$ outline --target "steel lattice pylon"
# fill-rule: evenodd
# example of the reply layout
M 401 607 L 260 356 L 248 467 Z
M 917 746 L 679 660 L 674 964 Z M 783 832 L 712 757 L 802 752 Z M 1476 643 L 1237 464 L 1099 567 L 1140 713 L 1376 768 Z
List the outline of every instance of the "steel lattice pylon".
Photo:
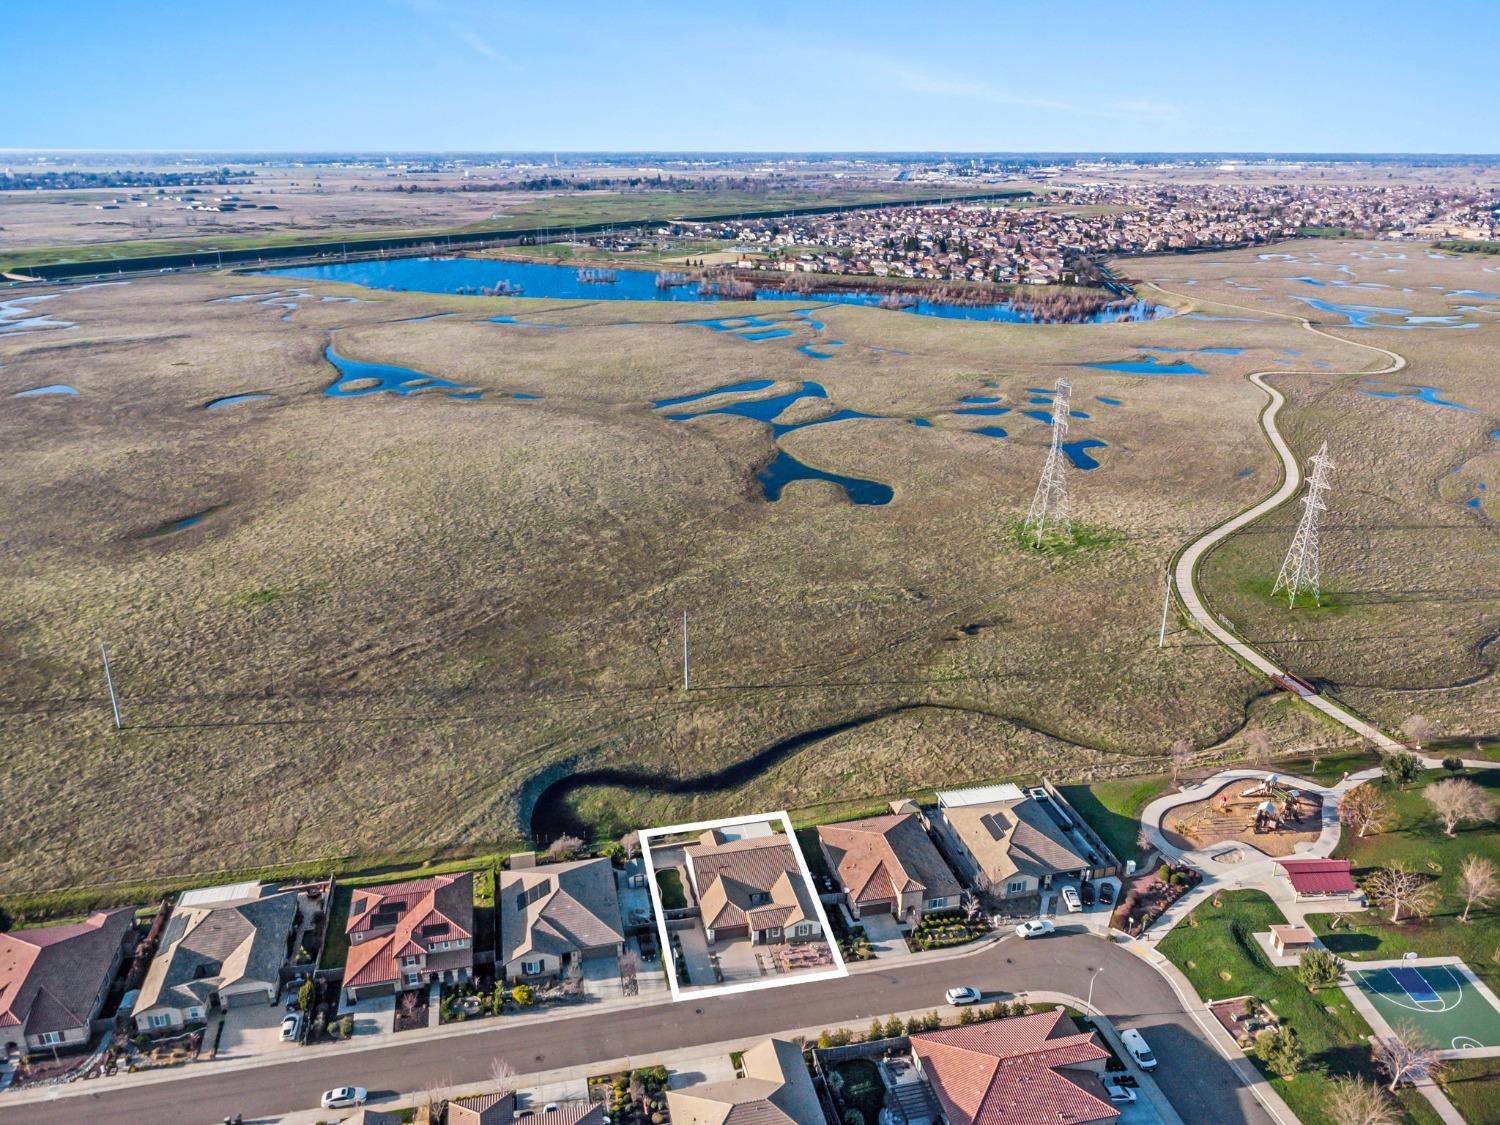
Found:
M 1323 497 L 1330 487 L 1329 476 L 1335 465 L 1329 457 L 1326 441 L 1309 461 L 1311 468 L 1306 492 L 1303 498 L 1304 511 L 1272 591 L 1273 596 L 1285 589 L 1289 596 L 1289 607 L 1294 607 L 1297 594 L 1310 590 L 1316 603 L 1321 604 L 1319 514 L 1327 509 Z
M 1062 447 L 1068 428 L 1071 386 L 1066 378 L 1059 378 L 1056 383 L 1051 420 L 1052 436 L 1047 458 L 1023 528 L 1034 534 L 1034 546 L 1041 547 L 1047 531 L 1060 529 L 1067 538 L 1072 536 L 1071 516 L 1065 471 L 1067 459 Z

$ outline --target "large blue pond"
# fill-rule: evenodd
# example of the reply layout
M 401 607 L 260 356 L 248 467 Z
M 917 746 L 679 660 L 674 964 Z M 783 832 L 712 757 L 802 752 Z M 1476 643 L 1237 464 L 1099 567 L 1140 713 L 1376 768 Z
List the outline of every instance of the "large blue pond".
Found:
M 1204 376 L 1207 372 L 1186 362 L 1161 363 L 1155 356 L 1148 356 L 1141 360 L 1083 364 L 1082 366 L 1092 369 L 1124 373 L 1153 375 Z
M 299 266 L 265 273 L 300 279 L 353 283 L 377 289 L 439 293 L 475 292 L 509 285 L 511 294 L 537 298 L 589 301 L 612 300 L 695 302 L 717 299 L 700 295 L 697 282 L 658 286 L 658 277 L 670 277 L 650 270 L 614 270 L 612 283 L 586 282 L 574 266 L 459 258 L 414 257 Z M 935 301 L 919 301 L 901 310 L 918 315 L 975 321 L 1034 323 L 1034 316 L 1007 303 L 971 306 Z M 821 304 L 879 305 L 884 294 L 868 291 L 819 292 L 811 297 L 774 289 L 756 289 L 757 300 L 815 300 Z M 1106 308 L 1089 319 L 1093 323 L 1153 319 L 1172 315 L 1172 309 L 1139 301 L 1126 306 Z
M 1442 328 L 1461 329 L 1478 328 L 1477 322 L 1462 323 L 1462 315 L 1446 316 L 1418 316 L 1412 314 L 1412 310 L 1394 307 L 1340 304 L 1315 298 L 1297 296 L 1296 299 L 1318 310 L 1346 318 L 1348 328 L 1384 328 L 1396 330 L 1406 330 L 1422 328 Z M 1400 323 L 1385 323 L 1378 321 L 1378 317 L 1400 317 Z
M 863 505 L 884 505 L 890 503 L 895 491 L 886 484 L 876 481 L 833 473 L 807 465 L 784 451 L 778 450 L 777 456 L 756 475 L 767 499 L 773 502 L 779 500 L 785 487 L 796 480 L 826 480 L 840 486 L 853 503 Z

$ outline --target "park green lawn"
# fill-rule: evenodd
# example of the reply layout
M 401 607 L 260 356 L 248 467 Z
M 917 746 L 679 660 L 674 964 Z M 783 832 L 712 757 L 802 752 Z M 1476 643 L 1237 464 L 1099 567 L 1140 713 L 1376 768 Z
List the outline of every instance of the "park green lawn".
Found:
M 1500 1058 L 1460 1059 L 1450 1064 L 1440 1081 L 1450 1100 L 1468 1125 L 1500 1125 Z
M 1325 1106 L 1335 1077 L 1354 1075 L 1378 1082 L 1366 1041 L 1372 1030 L 1338 988 L 1310 994 L 1290 970 L 1272 968 L 1251 936 L 1286 921 L 1277 905 L 1259 890 L 1223 893 L 1221 908 L 1207 901 L 1192 913 L 1197 926 L 1183 922 L 1162 939 L 1158 949 L 1184 973 L 1205 1001 L 1253 995 L 1265 1002 L 1285 1022 L 1295 1029 L 1307 1053 L 1302 1072 L 1289 1080 L 1268 1075 L 1273 1086 L 1302 1121 L 1327 1121 Z M 1428 1103 L 1415 1091 L 1402 1090 L 1399 1103 L 1408 1121 L 1425 1123 L 1438 1120 Z
M 658 872 L 656 877 L 663 909 L 669 910 L 682 909 L 688 904 L 678 868 L 667 868 Z
M 1333 952 L 1352 962 L 1398 958 L 1411 950 L 1423 956 L 1459 956 L 1492 988 L 1500 988 L 1500 966 L 1492 959 L 1500 950 L 1500 913 L 1495 906 L 1473 910 L 1469 924 L 1457 921 L 1464 906 L 1455 889 L 1459 865 L 1468 854 L 1483 854 L 1500 863 L 1500 825 L 1462 825 L 1452 839 L 1444 835 L 1423 794 L 1426 786 L 1448 776 L 1447 771 L 1430 771 L 1404 792 L 1381 781 L 1374 782 L 1392 801 L 1392 817 L 1386 830 L 1361 839 L 1345 832 L 1333 855 L 1351 860 L 1357 880 L 1380 867 L 1399 861 L 1437 878 L 1441 899 L 1434 914 L 1426 920 L 1390 924 L 1387 913 L 1372 911 L 1349 915 L 1311 914 L 1308 922 Z M 1500 769 L 1463 771 L 1500 802 Z

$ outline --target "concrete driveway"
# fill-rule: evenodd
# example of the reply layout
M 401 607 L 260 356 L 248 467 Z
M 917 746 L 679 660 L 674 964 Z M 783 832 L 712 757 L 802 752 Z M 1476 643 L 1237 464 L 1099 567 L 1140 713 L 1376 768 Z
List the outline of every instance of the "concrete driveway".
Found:
M 339 1016 L 354 1015 L 353 1038 L 363 1035 L 386 1034 L 394 1032 L 394 1019 L 396 1000 L 394 995 L 365 999 L 352 1004 L 341 1002 L 338 1011 Z
M 889 914 L 873 914 L 861 918 L 858 924 L 863 925 L 866 936 L 877 959 L 882 960 L 894 960 L 912 956 L 895 917 Z
M 282 1042 L 280 1038 L 281 1021 L 289 1014 L 279 1005 L 262 1005 L 229 1009 L 223 1013 L 223 1029 L 216 1058 L 220 1060 L 254 1058 L 301 1049 L 296 1042 Z

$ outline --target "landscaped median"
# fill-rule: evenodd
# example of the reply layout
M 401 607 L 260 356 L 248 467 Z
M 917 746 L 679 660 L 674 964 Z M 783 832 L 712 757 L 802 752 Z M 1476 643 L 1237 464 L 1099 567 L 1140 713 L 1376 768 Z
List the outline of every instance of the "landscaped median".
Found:
M 1272 1073 L 1277 1069 L 1251 1054 L 1277 1092 L 1304 1122 L 1330 1121 L 1329 1106 L 1338 1091 L 1334 1079 L 1352 1077 L 1379 1084 L 1384 1076 L 1374 1066 L 1368 1041 L 1372 1029 L 1336 987 L 1312 993 L 1299 980 L 1294 969 L 1274 969 L 1251 936 L 1287 922 L 1277 905 L 1260 891 L 1225 892 L 1204 903 L 1162 939 L 1156 948 L 1187 977 L 1199 996 L 1207 1001 L 1250 996 L 1269 1006 L 1283 1025 L 1291 1027 L 1302 1048 L 1302 1059 L 1290 1077 Z M 1440 1120 L 1421 1094 L 1403 1087 L 1395 1100 L 1404 1120 L 1420 1124 Z

